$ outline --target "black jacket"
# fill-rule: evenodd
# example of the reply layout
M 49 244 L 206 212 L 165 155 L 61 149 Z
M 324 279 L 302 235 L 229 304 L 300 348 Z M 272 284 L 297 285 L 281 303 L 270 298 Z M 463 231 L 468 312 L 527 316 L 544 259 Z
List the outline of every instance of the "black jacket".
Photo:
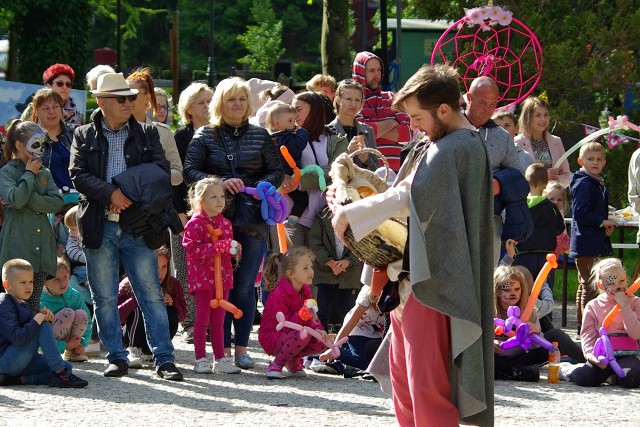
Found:
M 550 253 L 555 250 L 557 243 L 557 237 L 565 230 L 564 219 L 553 202 L 541 196 L 537 196 L 528 200 L 531 215 L 534 225 L 534 232 L 529 238 L 522 242 L 518 242 L 517 249 L 519 253 L 527 253 L 531 252 Z
M 188 147 L 183 170 L 184 180 L 188 185 L 211 175 L 215 175 L 224 179 L 236 177 L 242 179 L 245 186 L 255 187 L 258 182 L 265 181 L 279 187 L 284 179 L 284 172 L 277 149 L 268 132 L 263 128 L 246 123 L 237 128 L 224 124 L 220 126 L 203 126 L 196 131 Z M 230 162 L 227 157 L 227 151 L 234 156 L 236 176 L 231 173 Z M 224 213 L 225 217 L 232 218 L 235 210 L 232 205 Z M 226 151 L 221 132 L 224 133 L 224 140 L 228 146 Z
M 77 191 L 81 193 L 78 216 L 79 222 L 79 240 L 81 245 L 86 248 L 98 248 L 102 245 L 103 231 L 103 222 L 106 211 L 110 205 L 111 195 L 117 188 L 113 183 L 105 181 L 107 168 L 108 154 L 108 142 L 102 131 L 103 112 L 99 111 L 94 117 L 92 123 L 80 127 L 75 130 L 71 149 L 70 176 Z M 155 163 L 169 174 L 169 165 L 159 140 L 159 134 L 155 127 L 139 123 L 132 115 L 129 121 L 129 135 L 124 146 L 125 161 L 128 168 L 143 163 Z

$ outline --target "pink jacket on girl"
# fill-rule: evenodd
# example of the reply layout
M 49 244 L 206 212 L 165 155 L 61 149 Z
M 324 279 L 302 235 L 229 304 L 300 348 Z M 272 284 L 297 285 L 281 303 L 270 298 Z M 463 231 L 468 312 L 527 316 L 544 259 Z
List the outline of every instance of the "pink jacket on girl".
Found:
M 316 317 L 304 322 L 298 315 L 299 309 L 303 306 L 303 302 L 312 297 L 310 286 L 305 283 L 300 292 L 296 291 L 290 281 L 283 277 L 280 280 L 273 291 L 269 293 L 263 313 L 259 331 L 259 342 L 268 355 L 274 355 L 276 346 L 280 333 L 289 331 L 285 328 L 281 331 L 276 331 L 277 322 L 276 317 L 277 312 L 281 312 L 285 315 L 285 320 L 315 329 L 324 329 L 321 323 Z
M 565 152 L 565 151 L 561 138 L 546 132 L 546 140 L 552 161 L 552 168 L 557 161 Z M 565 188 L 569 186 L 571 174 L 568 161 L 564 159 L 559 168 L 558 182 Z M 536 161 L 530 139 L 523 134 L 519 134 L 514 138 L 514 142 L 523 150 L 529 153 L 532 157 Z
M 187 276 L 189 295 L 201 289 L 214 288 L 213 256 L 221 253 L 223 289 L 233 289 L 233 270 L 231 262 L 231 256 L 229 252 L 233 238 L 232 223 L 220 214 L 210 218 L 202 211 L 198 211 L 185 225 L 182 244 L 186 252 L 187 268 Z M 206 227 L 209 223 L 216 229 L 221 229 L 222 234 L 215 243 L 211 242 Z

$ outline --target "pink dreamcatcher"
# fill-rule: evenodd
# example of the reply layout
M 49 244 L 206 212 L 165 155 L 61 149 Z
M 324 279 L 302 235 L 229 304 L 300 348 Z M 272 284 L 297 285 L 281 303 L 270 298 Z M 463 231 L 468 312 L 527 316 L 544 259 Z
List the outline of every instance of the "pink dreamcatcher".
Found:
M 436 43 L 431 58 L 431 66 L 439 62 L 447 63 L 457 69 L 466 91 L 474 79 L 480 76 L 489 76 L 497 82 L 501 96 L 498 102 L 499 107 L 510 109 L 530 95 L 540 81 L 542 70 L 542 48 L 536 36 L 525 24 L 513 17 L 511 12 L 494 5 L 490 2 L 488 6 L 467 10 L 465 16 L 456 22 L 445 31 Z

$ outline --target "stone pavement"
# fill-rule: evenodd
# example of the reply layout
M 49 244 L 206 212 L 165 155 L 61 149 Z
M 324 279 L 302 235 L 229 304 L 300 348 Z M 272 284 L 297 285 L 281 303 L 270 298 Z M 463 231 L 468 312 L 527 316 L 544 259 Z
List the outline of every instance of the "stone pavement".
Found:
M 119 380 L 102 377 L 106 362 L 104 358 L 93 359 L 89 362 L 75 365 L 75 372 L 90 383 L 86 389 L 55 389 L 44 386 L 0 387 L 0 425 L 15 426 L 93 425 L 110 426 L 134 425 L 143 426 L 223 426 L 340 426 L 389 426 L 395 424 L 391 402 L 374 382 L 358 379 L 344 379 L 340 376 L 312 373 L 303 379 L 268 380 L 263 376 L 269 359 L 259 348 L 256 334 L 251 335 L 250 352 L 258 364 L 256 368 L 237 375 L 199 375 L 194 373 L 192 346 L 184 344 L 179 338 L 174 339 L 178 366 L 185 372 L 186 382 L 174 383 L 160 379 L 150 369 L 130 370 L 130 375 Z M 496 426 L 599 426 L 613 424 L 617 426 L 638 426 L 640 390 L 628 391 L 615 386 L 604 386 L 592 389 L 580 388 L 570 383 L 547 384 L 545 367 L 539 383 L 495 382 Z M 575 328 L 566 330 L 572 335 Z M 559 324 L 560 313 L 556 311 Z

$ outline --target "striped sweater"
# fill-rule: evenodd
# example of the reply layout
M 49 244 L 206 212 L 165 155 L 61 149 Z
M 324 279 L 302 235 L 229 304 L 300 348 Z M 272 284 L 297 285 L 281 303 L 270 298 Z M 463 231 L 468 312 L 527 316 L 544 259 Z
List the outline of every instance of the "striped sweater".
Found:
M 391 169 L 398 171 L 400 164 L 400 153 L 402 146 L 411 140 L 410 121 L 408 115 L 402 112 L 397 111 L 392 108 L 394 93 L 389 91 L 382 91 L 380 85 L 374 90 L 369 89 L 366 84 L 365 73 L 365 67 L 367 62 L 372 59 L 376 59 L 382 63 L 379 57 L 369 52 L 363 51 L 356 55 L 352 68 L 352 78 L 364 87 L 364 99 L 362 111 L 357 115 L 357 120 L 365 123 L 373 128 L 376 139 L 377 149 L 388 159 Z M 382 138 L 378 134 L 376 122 L 391 119 L 398 121 L 398 141 Z

